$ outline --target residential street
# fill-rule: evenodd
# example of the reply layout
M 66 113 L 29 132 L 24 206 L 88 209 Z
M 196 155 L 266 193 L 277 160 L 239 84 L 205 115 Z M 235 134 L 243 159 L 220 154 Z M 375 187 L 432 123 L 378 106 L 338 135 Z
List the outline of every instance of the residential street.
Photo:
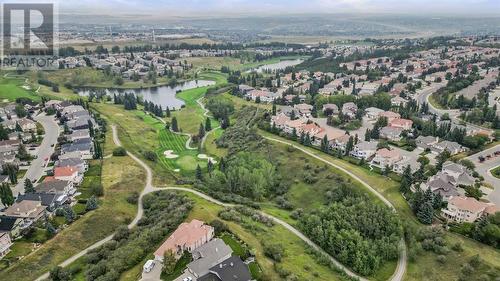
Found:
M 38 180 L 43 174 L 47 163 L 46 159 L 50 157 L 54 151 L 54 147 L 57 142 L 57 139 L 59 135 L 59 126 L 55 121 L 54 116 L 46 116 L 44 113 L 35 117 L 35 121 L 40 122 L 45 130 L 45 135 L 41 144 L 38 149 L 37 158 L 31 161 L 31 164 L 27 171 L 25 175 L 22 179 L 18 179 L 18 184 L 11 188 L 15 197 L 20 193 L 24 193 L 24 181 L 27 177 L 33 181 Z
M 500 179 L 496 178 L 491 174 L 490 170 L 500 165 L 500 156 L 495 157 L 493 153 L 496 151 L 500 151 L 500 144 L 491 148 L 470 156 L 466 158 L 470 160 L 476 165 L 476 170 L 480 175 L 484 177 L 485 182 L 491 184 L 494 189 L 488 196 L 488 200 L 489 200 L 497 205 L 500 205 Z M 485 156 L 489 155 L 493 156 L 489 159 L 486 159 L 483 163 L 479 163 L 478 156 Z

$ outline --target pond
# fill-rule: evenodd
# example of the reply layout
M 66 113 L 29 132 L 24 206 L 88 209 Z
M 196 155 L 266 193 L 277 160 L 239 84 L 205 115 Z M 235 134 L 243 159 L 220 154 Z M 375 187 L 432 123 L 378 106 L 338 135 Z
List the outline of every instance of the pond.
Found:
M 103 91 L 110 96 L 128 93 L 133 93 L 137 96 L 141 96 L 145 101 L 149 101 L 161 106 L 164 110 L 167 106 L 171 109 L 179 109 L 185 103 L 176 97 L 177 92 L 200 87 L 215 85 L 215 81 L 203 80 L 193 80 L 177 84 L 178 85 L 172 87 L 167 85 L 148 88 L 126 89 L 109 88 L 109 89 L 84 88 L 77 90 L 78 94 L 81 96 L 88 96 L 92 92 L 96 92 Z
M 294 60 L 283 60 L 279 62 L 270 64 L 266 64 L 261 66 L 257 68 L 254 68 L 248 71 L 249 72 L 255 71 L 261 73 L 259 72 L 266 71 L 271 71 L 282 70 L 288 67 L 297 65 L 303 62 L 305 60 L 301 59 L 296 59 Z

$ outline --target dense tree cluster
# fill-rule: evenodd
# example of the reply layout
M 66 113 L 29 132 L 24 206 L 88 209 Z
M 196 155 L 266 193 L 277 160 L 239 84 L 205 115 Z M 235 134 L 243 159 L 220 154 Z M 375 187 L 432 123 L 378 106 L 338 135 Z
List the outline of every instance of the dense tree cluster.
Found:
M 85 257 L 86 264 L 85 276 L 86 280 L 119 280 L 121 273 L 133 267 L 139 263 L 184 220 L 191 208 L 191 202 L 184 196 L 179 195 L 172 192 L 160 191 L 160 192 L 148 194 L 143 199 L 145 215 L 139 222 L 136 228 L 129 230 L 125 227 L 120 228 L 111 240 L 100 247 L 89 251 Z
M 451 227 L 451 230 L 484 243 L 492 246 L 500 250 L 500 212 L 498 212 L 493 215 L 487 217 L 474 223 L 464 223 Z
M 383 265 L 385 261 L 397 259 L 398 255 L 398 242 L 401 238 L 402 228 L 398 216 L 388 208 L 374 202 L 366 196 L 347 187 L 342 186 L 331 191 L 331 203 L 327 206 L 323 207 L 316 211 L 304 215 L 299 218 L 299 226 L 302 231 L 326 251 L 336 257 L 343 263 L 362 275 L 368 275 L 372 274 Z
M 123 104 L 126 111 L 127 110 L 136 110 L 137 108 L 137 104 L 141 103 L 140 102 L 139 97 L 138 97 L 132 93 L 126 93 L 124 94 L 120 94 L 118 95 L 114 94 L 113 100 L 115 105 L 116 104 Z
M 155 116 L 162 117 L 164 116 L 163 110 L 161 105 L 157 105 L 152 102 L 146 101 L 144 103 L 144 110 L 147 112 L 149 112 L 155 115 Z

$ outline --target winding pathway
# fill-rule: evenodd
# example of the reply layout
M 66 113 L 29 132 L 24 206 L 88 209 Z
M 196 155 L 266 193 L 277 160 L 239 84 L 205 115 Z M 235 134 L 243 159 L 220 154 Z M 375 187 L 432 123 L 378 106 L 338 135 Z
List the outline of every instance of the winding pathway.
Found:
M 293 147 L 310 156 L 331 166 L 340 170 L 359 182 L 371 192 L 379 198 L 382 202 L 395 211 L 396 210 L 392 203 L 389 201 L 376 190 L 367 183 L 357 176 L 346 169 L 335 164 L 309 151 L 290 142 L 270 137 L 262 136 L 267 140 L 284 144 Z M 394 281 L 400 281 L 402 280 L 406 270 L 407 260 L 407 254 L 405 242 L 402 237 L 399 244 L 400 252 L 397 266 L 396 270 L 389 280 Z
M 127 151 L 127 155 L 130 157 L 146 170 L 146 182 L 143 190 L 140 195 L 138 202 L 138 208 L 136 216 L 132 222 L 128 225 L 128 229 L 134 227 L 144 214 L 142 199 L 146 194 L 153 192 L 164 190 L 173 190 L 187 192 L 194 194 L 208 201 L 221 206 L 227 207 L 236 206 L 233 204 L 224 203 L 203 193 L 193 189 L 182 187 L 167 187 L 157 188 L 152 185 L 152 172 L 149 166 L 133 154 Z M 351 271 L 323 250 L 317 245 L 298 230 L 289 224 L 275 217 L 262 212 L 259 213 L 271 219 L 276 223 L 284 227 L 302 240 L 307 244 L 328 257 L 332 263 L 346 272 L 346 274 L 352 277 L 357 278 L 362 281 L 368 281 L 368 280 Z M 63 267 L 67 266 L 90 251 L 102 245 L 113 238 L 113 234 L 112 234 L 90 246 L 59 264 L 59 266 Z M 121 143 L 118 137 L 118 132 L 115 125 L 112 125 L 113 141 L 117 146 L 121 146 Z M 46 273 L 35 280 L 43 280 L 49 278 L 49 273 Z M 393 280 L 401 280 L 399 279 L 390 279 Z

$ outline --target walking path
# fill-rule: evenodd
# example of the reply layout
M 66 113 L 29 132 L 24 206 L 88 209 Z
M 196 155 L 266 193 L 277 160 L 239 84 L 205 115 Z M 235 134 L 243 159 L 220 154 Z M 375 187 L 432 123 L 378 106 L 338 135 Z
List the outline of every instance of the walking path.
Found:
M 132 158 L 136 162 L 146 170 L 146 181 L 145 186 L 139 197 L 138 204 L 138 208 L 136 216 L 132 222 L 127 226 L 130 228 L 134 227 L 142 217 L 144 213 L 142 202 L 142 198 L 149 193 L 164 190 L 173 190 L 187 192 L 194 194 L 208 201 L 221 206 L 228 207 L 235 206 L 232 204 L 224 203 L 201 192 L 190 188 L 180 187 L 167 187 L 157 188 L 152 185 L 152 172 L 149 166 L 133 154 L 127 151 L 128 156 Z M 273 220 L 274 222 L 283 226 L 310 246 L 319 251 L 329 258 L 335 265 L 345 271 L 350 276 L 358 279 L 362 281 L 368 281 L 368 280 L 351 271 L 323 250 L 317 245 L 295 228 L 287 223 L 277 218 L 262 212 L 261 214 Z M 86 254 L 90 250 L 100 246 L 112 239 L 113 235 L 111 235 L 99 241 L 59 264 L 59 266 L 64 267 L 70 264 Z M 118 133 L 115 125 L 112 125 L 113 140 L 116 146 L 121 146 L 121 143 L 118 137 Z M 49 278 L 49 273 L 46 273 L 35 280 L 43 280 Z M 399 281 L 401 279 L 390 279 Z
M 367 183 L 357 176 L 349 171 L 321 157 L 316 155 L 305 149 L 290 142 L 270 137 L 264 136 L 264 138 L 271 141 L 280 143 L 285 144 L 291 146 L 316 159 L 325 163 L 342 171 L 351 177 L 359 182 L 371 192 L 379 198 L 385 204 L 395 211 L 396 210 L 392 203 L 384 197 L 376 190 Z M 389 280 L 394 281 L 399 281 L 403 279 L 404 274 L 406 270 L 407 260 L 407 255 L 405 242 L 403 237 L 399 243 L 400 253 L 396 270 Z

